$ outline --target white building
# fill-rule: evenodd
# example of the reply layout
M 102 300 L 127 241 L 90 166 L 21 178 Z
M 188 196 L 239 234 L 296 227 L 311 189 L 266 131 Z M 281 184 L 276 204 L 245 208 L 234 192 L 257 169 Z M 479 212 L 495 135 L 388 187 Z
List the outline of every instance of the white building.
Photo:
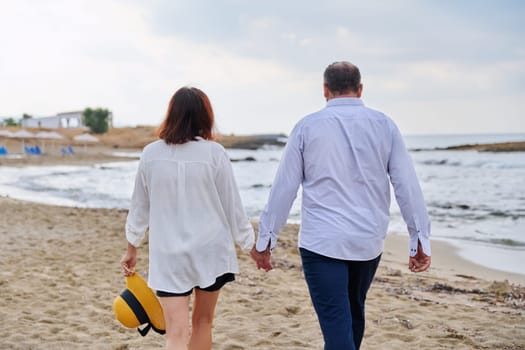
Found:
M 84 124 L 83 111 L 74 111 L 70 112 L 59 113 L 55 116 L 43 117 L 36 117 L 24 119 L 20 121 L 22 127 L 33 128 L 45 128 L 54 129 L 65 128 L 88 129 Z M 108 120 L 108 124 L 111 128 L 113 119 L 112 113 L 109 113 Z

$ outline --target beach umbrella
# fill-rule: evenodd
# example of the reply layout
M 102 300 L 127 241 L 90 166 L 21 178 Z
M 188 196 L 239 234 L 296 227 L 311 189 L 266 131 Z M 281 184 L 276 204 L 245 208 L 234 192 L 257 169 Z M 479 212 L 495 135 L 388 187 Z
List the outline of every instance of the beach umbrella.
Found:
M 62 139 L 65 137 L 60 134 L 54 131 L 48 132 L 48 136 L 47 134 L 48 139 Z
M 41 143 L 42 147 L 42 152 L 45 152 L 45 140 L 47 137 L 48 132 L 44 131 L 41 131 L 34 135 L 34 138 L 43 140 L 42 141 Z
M 22 153 L 26 152 L 25 151 L 25 140 L 27 139 L 34 138 L 34 134 L 26 130 L 23 129 L 16 132 L 12 133 L 11 138 L 17 138 L 22 140 Z
M 86 153 L 87 149 L 87 143 L 92 143 L 99 142 L 99 139 L 95 137 L 90 134 L 84 133 L 85 134 L 78 135 L 74 137 L 73 136 L 74 141 L 81 143 L 83 143 L 84 147 L 84 153 Z
M 53 150 L 54 151 L 55 146 L 55 142 L 58 140 L 64 139 L 64 136 L 54 131 L 50 131 L 52 132 L 48 132 L 48 139 L 52 140 Z
M 12 135 L 13 133 L 8 130 L 0 130 L 0 137 L 3 137 L 7 138 L 12 137 Z
M 5 138 L 6 139 L 12 136 L 12 133 L 10 131 L 6 130 L 0 130 L 0 139 L 3 138 Z M 7 147 L 7 140 L 6 141 L 6 145 L 5 143 L 2 147 Z M 5 152 L 5 149 L 4 150 Z
M 46 152 L 45 151 L 45 140 L 54 140 L 53 143 L 53 149 L 54 147 L 54 141 L 65 138 L 62 135 L 54 131 L 49 132 L 43 131 L 41 131 L 35 135 L 35 138 L 38 138 L 43 140 L 42 143 L 42 151 Z
M 17 131 L 13 133 L 12 133 L 11 137 L 15 138 L 19 138 L 23 139 L 32 138 L 34 137 L 34 134 L 26 130 L 22 129 L 22 130 Z

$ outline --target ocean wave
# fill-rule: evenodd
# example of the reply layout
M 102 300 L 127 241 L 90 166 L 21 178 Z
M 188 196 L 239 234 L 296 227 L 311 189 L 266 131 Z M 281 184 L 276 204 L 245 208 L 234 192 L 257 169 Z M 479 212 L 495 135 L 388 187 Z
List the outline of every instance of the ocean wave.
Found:
M 490 239 L 487 241 L 493 244 L 508 246 L 517 247 L 525 247 L 525 242 L 523 242 L 511 239 L 505 238 L 499 238 L 501 239 L 496 238 L 494 239 Z
M 12 182 L 3 184 L 14 188 L 18 188 L 26 191 L 33 192 L 38 192 L 36 193 L 44 192 L 48 193 L 57 192 L 57 189 L 53 187 L 42 185 L 32 181 L 20 181 L 16 182 Z
M 427 160 L 423 160 L 419 162 L 420 164 L 427 165 L 437 165 L 456 166 L 461 166 L 461 162 L 455 161 L 451 161 L 447 159 L 431 159 Z
M 482 205 L 483 206 L 474 206 L 470 204 L 461 203 L 439 202 L 431 202 L 427 203 L 429 214 L 432 218 L 441 221 L 449 221 L 452 219 L 459 219 L 475 221 L 482 220 L 492 220 L 500 218 L 509 218 L 513 220 L 517 220 L 525 218 L 525 211 L 519 208 L 515 208 L 506 210 L 497 209 Z
M 444 158 L 440 158 L 438 159 L 421 159 L 417 161 L 417 163 L 426 166 L 440 166 L 455 167 L 470 168 L 474 168 L 499 169 L 525 169 L 525 163 L 513 162 L 507 162 L 488 160 L 460 160 Z
M 468 236 L 448 236 L 445 238 L 461 241 L 475 242 L 480 243 L 484 243 L 492 245 L 507 247 L 520 248 L 525 248 L 525 242 L 513 239 L 507 238 L 486 238 L 486 239 L 478 237 Z
M 253 189 L 266 188 L 270 188 L 273 186 L 270 184 L 265 184 L 267 185 L 258 183 L 256 184 L 254 184 L 249 187 L 249 188 Z
M 240 158 L 230 158 L 230 162 L 253 162 L 258 160 L 252 156 L 246 156 L 248 157 Z

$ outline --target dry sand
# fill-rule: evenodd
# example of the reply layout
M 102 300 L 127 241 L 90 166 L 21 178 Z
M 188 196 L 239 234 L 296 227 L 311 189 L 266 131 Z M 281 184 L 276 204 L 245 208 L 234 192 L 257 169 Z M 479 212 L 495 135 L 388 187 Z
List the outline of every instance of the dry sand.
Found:
M 2 250 L 0 257 L 0 349 L 163 349 L 164 337 L 153 332 L 142 338 L 136 330 L 123 328 L 113 317 L 112 303 L 125 284 L 118 264 L 126 245 L 123 229 L 127 212 L 119 210 L 66 208 L 36 204 L 0 197 L 0 242 Z M 378 272 L 367 301 L 367 326 L 362 349 L 525 349 L 525 276 L 509 274 L 485 269 L 460 259 L 449 245 L 435 241 L 433 247 L 433 268 L 427 273 L 413 274 L 406 269 L 407 238 L 403 235 L 390 235 Z M 296 243 L 297 225 L 288 225 L 282 234 L 273 258 L 275 270 L 268 273 L 256 270 L 247 253 L 239 252 L 241 273 L 237 277 L 237 281 L 226 286 L 219 300 L 214 327 L 214 349 L 322 349 L 322 338 L 302 274 Z M 147 269 L 147 245 L 140 249 L 137 270 L 145 276 Z

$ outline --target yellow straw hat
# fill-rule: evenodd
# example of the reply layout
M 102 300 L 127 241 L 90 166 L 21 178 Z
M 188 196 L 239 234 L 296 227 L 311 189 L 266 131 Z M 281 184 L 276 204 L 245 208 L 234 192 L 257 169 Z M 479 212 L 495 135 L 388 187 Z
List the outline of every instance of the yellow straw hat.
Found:
M 145 336 L 151 328 L 161 334 L 165 334 L 165 322 L 161 305 L 154 293 L 138 273 L 126 277 L 126 288 L 114 299 L 113 308 L 117 319 L 123 325 L 128 328 L 137 328 L 141 335 Z M 139 329 L 139 325 L 148 324 L 143 329 Z

